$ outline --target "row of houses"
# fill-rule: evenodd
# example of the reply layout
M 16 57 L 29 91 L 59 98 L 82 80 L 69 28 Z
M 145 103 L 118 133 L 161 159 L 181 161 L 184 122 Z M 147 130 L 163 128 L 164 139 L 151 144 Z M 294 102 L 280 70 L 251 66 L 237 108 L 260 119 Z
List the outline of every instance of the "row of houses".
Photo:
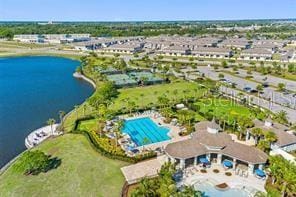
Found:
M 188 48 L 189 47 L 175 46 L 170 46 L 170 47 L 163 49 L 159 50 L 159 54 L 167 56 L 189 56 L 196 57 L 215 58 L 228 58 L 232 57 L 233 53 L 231 49 L 214 47 L 200 47 L 192 49 Z
M 126 45 L 131 45 L 131 43 L 134 43 L 141 42 L 145 39 L 142 37 L 123 37 L 119 38 L 92 38 L 90 41 L 84 42 L 75 43 L 73 46 L 75 50 L 85 51 L 92 50 L 99 50 L 104 49 L 110 47 L 114 45 L 120 45 L 125 46 L 126 43 L 129 43 Z
M 259 61 L 272 60 L 273 58 L 273 54 L 278 53 L 282 61 L 288 61 L 293 58 L 294 50 L 285 50 L 284 48 L 290 42 L 283 40 L 269 40 L 265 39 L 255 40 L 249 40 L 245 38 L 233 38 L 211 37 L 204 37 L 200 38 L 192 37 L 168 36 L 160 36 L 146 39 L 144 48 L 157 51 L 159 54 L 169 56 L 190 56 L 195 57 L 218 58 L 227 58 L 232 57 L 236 52 L 236 58 L 246 60 L 261 60 Z
M 155 52 L 160 55 L 171 56 L 185 56 L 205 58 L 232 58 L 235 54 L 235 58 L 245 60 L 253 60 L 264 61 L 273 59 L 274 54 L 278 54 L 280 58 L 279 60 L 288 62 L 291 59 L 295 58 L 295 51 L 292 49 L 286 50 L 285 47 L 292 41 L 264 39 L 253 40 L 249 40 L 243 37 L 229 37 L 231 38 L 210 36 L 204 37 L 174 36 L 161 36 L 145 38 L 143 37 L 130 37 L 108 38 L 104 37 L 98 38 L 91 38 L 89 34 L 44 34 L 42 35 L 32 34 L 26 35 L 15 35 L 14 40 L 22 42 L 31 43 L 73 43 L 72 45 L 73 49 L 81 51 L 94 51 L 112 53 L 116 53 L 133 54 L 144 50 Z
M 20 35 L 14 35 L 14 36 L 13 40 L 26 43 L 42 43 L 59 44 L 76 42 L 89 41 L 90 39 L 90 34 L 22 34 Z

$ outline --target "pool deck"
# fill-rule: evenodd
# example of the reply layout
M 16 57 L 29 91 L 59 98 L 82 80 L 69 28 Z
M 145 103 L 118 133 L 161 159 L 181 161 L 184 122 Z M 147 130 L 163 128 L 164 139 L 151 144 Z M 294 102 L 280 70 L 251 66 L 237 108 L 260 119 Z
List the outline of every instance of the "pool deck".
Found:
M 200 170 L 204 168 L 198 166 L 186 168 L 185 172 L 181 181 L 177 183 L 178 186 L 187 185 L 192 185 L 204 182 L 205 181 L 209 182 L 214 185 L 225 183 L 231 188 L 241 189 L 248 192 L 252 197 L 258 191 L 266 192 L 264 187 L 266 180 L 258 179 L 254 175 L 250 175 L 247 177 L 242 177 L 236 174 L 232 169 L 226 170 L 219 164 L 212 164 L 211 167 L 206 169 L 208 173 L 201 173 Z M 149 160 L 123 167 L 121 170 L 126 180 L 129 184 L 133 184 L 139 181 L 145 177 L 149 178 L 156 177 L 159 171 L 166 160 L 166 155 L 161 155 L 154 159 Z M 233 174 L 230 176 L 225 175 L 225 172 L 230 172 Z M 213 170 L 218 169 L 220 173 L 214 173 Z
M 141 179 L 145 177 L 150 178 L 156 177 L 157 176 L 159 171 L 161 168 L 162 164 L 166 163 L 165 162 L 165 160 L 163 156 L 161 156 L 150 160 L 127 166 L 121 168 L 121 170 L 126 180 L 129 184 L 133 184 L 140 181 Z
M 190 175 L 185 176 L 180 184 L 189 185 L 193 185 L 200 182 L 204 181 L 208 181 L 216 185 L 219 184 L 225 183 L 231 188 L 236 188 L 245 190 L 252 194 L 253 194 L 257 191 L 259 191 L 266 192 L 264 187 L 266 180 L 259 179 L 254 176 L 255 175 L 250 175 L 247 177 L 242 177 L 238 175 L 236 175 L 234 171 L 230 169 L 226 171 L 221 165 L 217 164 L 212 164 L 210 168 L 207 168 L 207 173 L 201 173 L 200 170 L 203 168 L 198 166 L 194 167 L 199 171 L 195 171 L 193 168 L 186 169 L 192 172 L 188 174 Z M 225 172 L 231 172 L 232 174 L 231 176 L 227 176 L 226 177 Z M 219 172 L 220 173 L 214 173 L 213 170 L 218 168 Z
M 144 146 L 140 146 L 137 148 L 142 149 L 144 148 L 150 150 L 154 150 L 158 148 L 163 148 L 168 144 L 174 142 L 185 140 L 190 138 L 190 136 L 179 136 L 179 132 L 181 131 L 179 127 L 174 125 L 168 124 L 164 122 L 164 118 L 158 115 L 160 114 L 157 113 L 151 114 L 145 114 L 133 117 L 121 117 L 127 120 L 130 120 L 144 118 L 150 118 L 153 122 L 159 126 L 166 127 L 170 129 L 170 130 L 168 133 L 168 135 L 171 139 L 165 141 L 149 144 Z

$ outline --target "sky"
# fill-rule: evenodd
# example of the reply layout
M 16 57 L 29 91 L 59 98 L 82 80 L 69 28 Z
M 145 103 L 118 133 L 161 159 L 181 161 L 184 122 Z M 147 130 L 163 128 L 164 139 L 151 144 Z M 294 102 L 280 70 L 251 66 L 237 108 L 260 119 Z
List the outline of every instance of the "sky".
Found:
M 225 20 L 248 19 L 273 19 L 296 18 L 296 0 L 0 0 L 0 21 L 157 21 L 186 20 Z

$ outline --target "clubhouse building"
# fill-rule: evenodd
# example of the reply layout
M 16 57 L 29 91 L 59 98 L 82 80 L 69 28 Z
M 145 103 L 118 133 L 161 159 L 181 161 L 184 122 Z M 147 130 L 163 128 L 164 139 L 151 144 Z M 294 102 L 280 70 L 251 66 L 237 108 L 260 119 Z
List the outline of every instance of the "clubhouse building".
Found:
M 212 122 L 206 121 L 200 122 L 195 125 L 196 132 L 193 133 L 190 139 L 185 140 L 176 142 L 169 144 L 165 147 L 165 153 L 168 157 L 168 161 L 175 162 L 182 169 L 186 168 L 193 165 L 202 164 L 216 163 L 224 165 L 226 167 L 235 169 L 238 167 L 244 167 L 250 174 L 254 173 L 256 169 L 262 170 L 269 156 L 262 151 L 254 147 L 235 142 L 232 140 L 231 136 L 224 132 L 220 132 L 221 130 L 220 126 L 213 120 Z

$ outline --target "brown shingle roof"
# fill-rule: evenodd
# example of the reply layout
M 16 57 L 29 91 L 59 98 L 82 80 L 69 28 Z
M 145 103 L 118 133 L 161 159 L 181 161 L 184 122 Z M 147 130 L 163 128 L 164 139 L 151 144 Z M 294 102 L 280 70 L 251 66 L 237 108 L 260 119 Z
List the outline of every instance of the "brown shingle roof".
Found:
M 268 159 L 268 155 L 264 153 L 264 152 L 254 147 L 249 146 L 234 142 L 230 143 L 220 152 L 223 154 L 237 159 L 243 161 L 250 163 L 255 164 L 265 163 L 267 160 Z
M 211 121 L 203 121 L 195 124 L 195 127 L 196 131 L 204 131 L 202 130 L 206 131 L 207 129 L 207 127 L 209 127 L 213 129 L 216 129 L 221 130 L 221 127 L 216 123 L 214 119 L 210 122 Z
M 212 134 L 206 131 L 207 130 L 201 130 L 203 131 L 198 131 L 194 133 L 193 134 L 193 138 L 197 140 L 202 144 L 206 146 L 213 147 L 223 148 L 224 147 L 228 144 L 232 142 L 231 136 L 226 133 L 222 132 L 220 132 L 216 134 Z
M 195 140 L 191 139 L 187 140 L 176 142 L 169 144 L 165 147 L 165 152 L 169 155 L 175 158 L 183 159 L 188 158 L 196 157 L 198 155 L 202 155 L 206 154 L 206 148 L 200 144 Z
M 274 143 L 279 146 L 281 146 L 279 147 L 285 146 L 296 143 L 296 136 L 292 134 L 287 133 L 286 130 L 288 130 L 288 127 L 285 126 L 280 124 L 274 123 L 272 127 L 269 127 L 265 126 L 264 122 L 258 120 L 254 120 L 255 126 L 253 127 L 260 128 L 265 131 L 271 131 L 275 133 L 277 137 L 277 141 Z M 269 119 L 268 121 L 270 121 Z
M 197 131 L 192 135 L 192 139 L 176 142 L 166 145 L 165 152 L 169 155 L 175 158 L 184 159 L 190 158 L 203 155 L 207 153 L 220 153 L 237 159 L 243 161 L 254 164 L 266 163 L 268 156 L 264 152 L 256 148 L 234 142 L 228 134 L 221 132 L 216 134 L 212 134 L 207 132 L 207 127 L 210 122 L 204 121 L 196 124 Z M 209 149 L 205 146 L 216 147 L 220 148 L 220 150 L 216 150 L 214 151 Z

